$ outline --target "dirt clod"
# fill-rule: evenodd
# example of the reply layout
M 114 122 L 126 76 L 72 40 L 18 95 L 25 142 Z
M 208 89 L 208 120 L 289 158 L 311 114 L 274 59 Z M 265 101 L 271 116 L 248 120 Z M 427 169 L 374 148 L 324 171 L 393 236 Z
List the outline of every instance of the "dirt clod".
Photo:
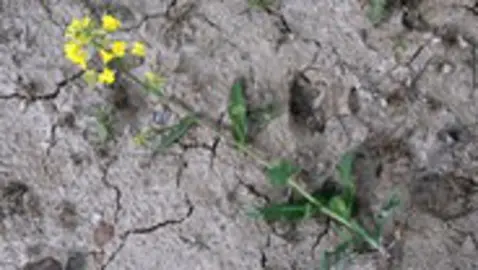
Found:
M 48 257 L 41 260 L 33 262 L 27 263 L 23 268 L 23 270 L 62 270 L 62 266 L 60 262 L 52 257 Z
M 113 238 L 115 234 L 115 230 L 114 226 L 104 221 L 101 221 L 95 229 L 93 235 L 95 244 L 100 247 L 102 247 L 108 243 Z

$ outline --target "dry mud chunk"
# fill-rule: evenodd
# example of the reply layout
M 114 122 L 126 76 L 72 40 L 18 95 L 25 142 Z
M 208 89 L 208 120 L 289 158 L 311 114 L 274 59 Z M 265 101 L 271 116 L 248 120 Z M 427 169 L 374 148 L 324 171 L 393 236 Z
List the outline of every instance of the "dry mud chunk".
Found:
M 48 257 L 41 260 L 35 262 L 27 263 L 23 268 L 23 270 L 62 270 L 62 268 L 61 263 L 57 261 L 57 260 L 51 257 Z

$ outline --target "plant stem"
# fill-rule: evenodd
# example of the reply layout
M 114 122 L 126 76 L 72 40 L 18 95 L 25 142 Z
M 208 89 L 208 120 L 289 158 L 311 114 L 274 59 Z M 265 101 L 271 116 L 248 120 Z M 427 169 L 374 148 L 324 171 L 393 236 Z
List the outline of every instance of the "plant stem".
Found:
M 164 105 L 170 105 L 172 104 L 178 106 L 188 114 L 195 115 L 195 118 L 198 124 L 211 130 L 227 142 L 235 146 L 237 150 L 251 157 L 265 167 L 271 167 L 270 163 L 265 158 L 261 157 L 263 154 L 253 150 L 252 148 L 245 145 L 229 139 L 229 136 L 222 131 L 213 123 L 202 118 L 196 116 L 197 115 L 192 108 L 183 102 L 177 99 L 169 98 L 165 96 L 158 96 L 160 102 Z M 302 195 L 306 199 L 319 208 L 321 213 L 333 219 L 355 233 L 359 235 L 372 247 L 388 258 L 389 256 L 383 247 L 376 241 L 358 224 L 354 221 L 350 222 L 339 215 L 322 204 L 295 181 L 291 180 L 288 185 Z M 123 71 L 126 76 L 147 90 L 148 86 L 144 82 L 128 71 Z
M 351 222 L 345 219 L 321 203 L 295 181 L 291 179 L 288 183 L 289 186 L 295 190 L 311 203 L 318 207 L 320 212 L 325 215 L 331 218 L 355 233 L 359 235 L 372 247 L 377 250 L 388 259 L 389 255 L 385 249 L 376 241 L 358 224 L 354 221 Z
M 261 164 L 262 166 L 269 167 L 269 162 L 265 160 L 267 159 L 260 157 L 264 154 L 258 153 L 249 147 L 233 140 L 228 140 L 228 136 L 222 131 L 213 124 L 203 118 L 195 116 L 196 114 L 192 108 L 183 102 L 177 99 L 169 98 L 165 96 L 158 96 L 160 102 L 164 105 L 169 105 L 173 104 L 181 108 L 181 110 L 186 112 L 186 113 L 194 115 L 195 119 L 198 124 L 207 128 L 213 131 L 214 133 L 233 145 L 241 152 L 249 156 Z M 146 84 L 134 75 L 128 71 L 124 71 L 125 75 L 144 88 L 148 88 Z M 179 114 L 180 112 L 175 111 Z

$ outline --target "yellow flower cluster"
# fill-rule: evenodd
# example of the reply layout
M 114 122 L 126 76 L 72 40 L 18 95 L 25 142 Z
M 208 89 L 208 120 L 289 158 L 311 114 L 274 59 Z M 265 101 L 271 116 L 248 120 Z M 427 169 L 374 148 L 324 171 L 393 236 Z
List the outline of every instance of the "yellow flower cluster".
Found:
M 126 41 L 116 40 L 111 40 L 108 38 L 111 33 L 116 32 L 121 26 L 121 22 L 112 15 L 106 14 L 101 18 L 101 27 L 88 16 L 80 19 L 73 19 L 66 29 L 65 34 L 66 41 L 64 45 L 64 49 L 65 57 L 85 71 L 84 76 L 85 80 L 90 83 L 112 84 L 116 78 L 116 72 L 107 65 L 111 62 L 116 59 L 120 60 L 126 55 L 128 50 L 133 55 L 139 57 L 145 57 L 146 53 L 146 46 L 141 42 L 135 42 L 129 46 Z M 96 70 L 88 69 L 88 63 L 91 55 L 89 54 L 90 48 L 97 52 L 102 61 L 104 66 L 99 74 Z

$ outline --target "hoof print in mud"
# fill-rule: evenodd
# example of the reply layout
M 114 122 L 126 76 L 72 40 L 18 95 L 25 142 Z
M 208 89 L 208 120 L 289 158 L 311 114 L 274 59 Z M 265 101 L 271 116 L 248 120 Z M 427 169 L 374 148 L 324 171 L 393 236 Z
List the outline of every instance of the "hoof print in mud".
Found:
M 458 177 L 450 173 L 445 174 L 431 173 L 418 178 L 415 182 L 412 188 L 412 198 L 414 205 L 423 211 L 427 212 L 434 216 L 443 220 L 450 220 L 466 216 L 474 211 L 478 208 L 476 204 L 478 200 L 476 196 L 478 193 L 478 186 L 470 179 L 463 177 Z
M 17 215 L 25 215 L 32 211 L 29 210 L 35 210 L 34 208 L 37 203 L 32 199 L 36 199 L 32 196 L 28 196 L 30 192 L 30 188 L 25 184 L 21 182 L 16 181 L 12 181 L 7 184 L 1 188 L 0 195 L 0 220 L 8 216 Z
M 62 201 L 58 207 L 59 209 L 59 213 L 58 218 L 61 226 L 66 229 L 73 230 L 78 226 L 78 221 L 76 205 L 69 201 L 64 200 L 66 201 Z
M 323 112 L 320 108 L 315 108 L 314 102 L 318 97 L 317 93 L 318 91 L 312 87 L 310 80 L 302 73 L 298 73 L 293 78 L 289 87 L 290 97 L 288 107 L 289 105 L 289 111 L 292 121 L 300 126 L 305 127 L 311 131 L 323 133 L 325 129 L 325 116 Z

